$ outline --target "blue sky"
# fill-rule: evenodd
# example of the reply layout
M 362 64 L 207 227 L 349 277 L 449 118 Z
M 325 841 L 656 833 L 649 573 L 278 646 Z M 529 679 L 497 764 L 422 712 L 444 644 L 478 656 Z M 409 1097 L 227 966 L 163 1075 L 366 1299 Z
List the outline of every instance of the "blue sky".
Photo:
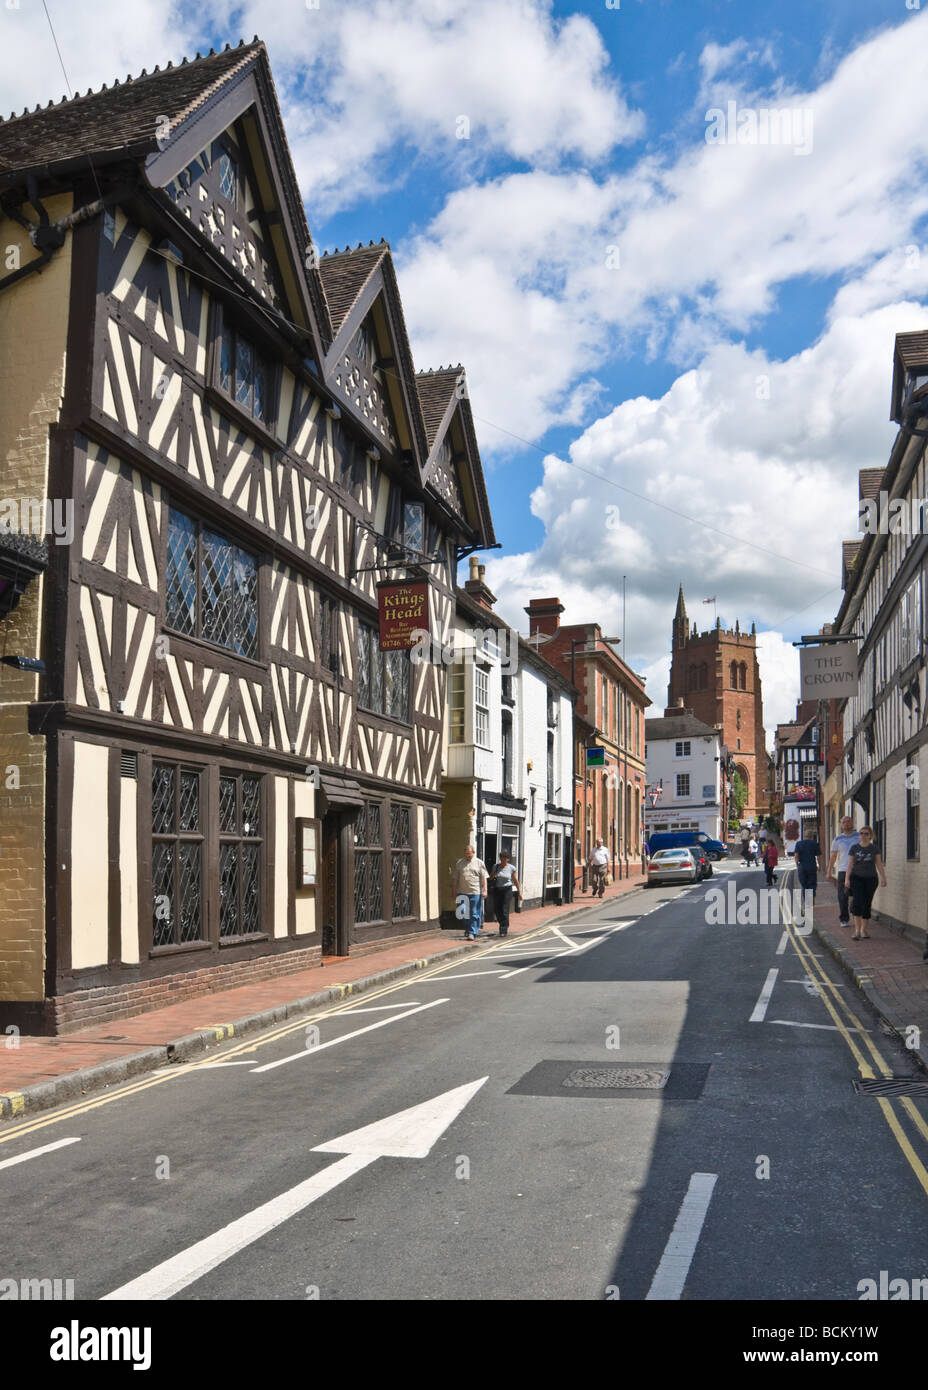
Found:
M 323 249 L 386 236 L 393 248 L 417 367 L 465 363 L 501 550 L 484 557 L 505 618 L 524 627 L 523 606 L 532 595 L 559 593 L 569 621 L 596 619 L 613 628 L 623 573 L 628 576 L 628 659 L 647 674 L 654 704 L 663 704 L 671 615 L 681 580 L 694 617 L 705 619 L 701 599 L 715 594 L 726 621 L 758 622 L 769 724 L 788 716 L 798 685 L 792 638 L 832 618 L 840 601 L 839 542 L 856 534 L 856 471 L 884 463 L 894 435 L 887 419 L 894 333 L 928 326 L 928 126 L 924 120 L 928 14 L 899 0 L 621 0 L 621 5 L 509 0 L 306 0 L 94 1 L 93 5 L 48 1 L 72 84 L 81 89 L 256 32 L 266 41 L 311 227 Z M 63 81 L 40 2 L 21 0 L 18 11 L 0 10 L 0 87 L 18 107 L 61 94 Z M 809 123 L 806 152 L 758 138 L 733 146 L 707 144 L 707 112 L 733 101 L 740 116 L 788 109 Z

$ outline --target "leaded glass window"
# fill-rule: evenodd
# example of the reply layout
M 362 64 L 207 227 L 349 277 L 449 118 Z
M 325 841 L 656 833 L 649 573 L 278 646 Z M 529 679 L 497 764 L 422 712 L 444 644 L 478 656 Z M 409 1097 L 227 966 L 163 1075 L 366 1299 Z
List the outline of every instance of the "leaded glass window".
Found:
M 357 698 L 360 707 L 408 723 L 409 716 L 410 672 L 409 654 L 405 651 L 381 652 L 379 645 L 379 635 L 375 629 L 358 623 Z
M 256 657 L 258 653 L 258 571 L 256 559 L 219 534 L 201 526 L 172 507 L 169 513 L 166 588 L 166 624 L 184 634 L 202 637 L 245 656 Z
M 375 802 L 365 802 L 357 818 L 354 835 L 355 843 L 355 919 L 357 923 L 383 920 L 383 851 L 380 804 Z
M 413 916 L 411 822 L 411 808 L 407 805 L 393 802 L 390 809 L 391 831 L 391 869 L 392 915 L 394 919 Z
M 325 594 L 319 594 L 319 605 L 318 663 L 322 670 L 337 675 L 339 668 L 339 642 L 338 623 L 339 605 L 337 600 Z
M 234 205 L 237 199 L 238 173 L 237 161 L 228 153 L 224 152 L 219 157 L 219 172 L 220 190 L 223 196 Z
M 260 901 L 261 839 L 260 777 L 244 774 L 221 773 L 219 781 L 219 931 L 220 939 L 258 934 L 261 930 Z
M 404 512 L 403 545 L 405 549 L 421 553 L 425 552 L 425 537 L 424 506 L 421 502 L 405 503 Z
M 189 944 L 203 939 L 202 886 L 202 861 L 203 845 L 200 770 L 171 764 L 154 763 L 152 771 L 152 845 L 153 947 Z
M 262 423 L 268 422 L 270 410 L 269 392 L 272 374 L 268 364 L 250 340 L 228 325 L 224 325 L 221 337 L 217 378 L 218 387 L 233 400 L 238 408 Z
M 195 635 L 197 620 L 197 588 L 196 569 L 197 539 L 195 522 L 171 508 L 169 514 L 166 586 L 166 620 L 168 625 L 186 635 Z

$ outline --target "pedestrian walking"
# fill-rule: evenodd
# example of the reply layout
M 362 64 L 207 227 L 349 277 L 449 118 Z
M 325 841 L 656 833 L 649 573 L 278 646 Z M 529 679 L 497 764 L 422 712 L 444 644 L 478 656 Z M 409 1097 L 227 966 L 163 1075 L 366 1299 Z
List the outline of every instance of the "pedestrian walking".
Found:
M 499 860 L 491 872 L 490 876 L 495 914 L 499 927 L 499 936 L 504 937 L 508 934 L 510 909 L 513 905 L 514 895 L 520 893 L 520 886 L 515 867 L 511 862 L 507 851 L 501 851 Z
M 812 890 L 813 898 L 817 887 L 817 874 L 821 853 L 821 849 L 817 840 L 803 837 L 797 841 L 793 852 L 795 860 L 799 885 L 802 890 Z
M 752 836 L 748 843 L 748 853 L 750 862 L 752 867 L 756 867 L 758 863 L 758 841 Z
M 456 896 L 467 896 L 469 909 L 464 939 L 474 940 L 479 934 L 483 918 L 483 909 L 487 894 L 488 875 L 483 861 L 478 858 L 473 845 L 468 845 L 462 858 L 457 861 L 452 871 L 453 881 L 453 890 Z
M 840 925 L 845 928 L 849 926 L 849 898 L 847 882 L 847 875 L 850 849 L 860 842 L 860 834 L 854 831 L 852 817 L 844 816 L 840 823 L 840 834 L 833 839 L 827 877 L 836 879 Z
M 849 871 L 848 878 L 851 899 L 850 910 L 854 927 L 853 940 L 869 939 L 869 934 L 863 927 L 870 921 L 872 901 L 878 884 L 885 888 L 887 881 L 884 866 L 870 827 L 865 826 L 860 829 L 858 843 L 850 847 L 848 854 Z
M 611 862 L 608 849 L 604 846 L 601 839 L 597 839 L 588 861 L 591 877 L 592 895 L 602 897 L 604 893 L 606 876 Z
M 767 886 L 773 886 L 775 879 L 775 872 L 778 861 L 778 850 L 776 845 L 772 838 L 767 838 L 765 842 L 762 854 L 766 877 Z

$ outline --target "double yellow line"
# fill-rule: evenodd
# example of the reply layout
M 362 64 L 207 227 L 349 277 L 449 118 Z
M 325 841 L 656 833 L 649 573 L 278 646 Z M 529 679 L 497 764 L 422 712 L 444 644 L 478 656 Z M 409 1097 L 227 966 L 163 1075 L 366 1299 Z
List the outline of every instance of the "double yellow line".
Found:
M 784 883 L 780 896 L 788 935 L 806 972 L 818 987 L 819 995 L 856 1062 L 862 1079 L 877 1080 L 874 1065 L 880 1077 L 887 1078 L 893 1076 L 893 1071 L 846 1000 L 841 996 L 839 988 L 829 978 L 810 949 L 807 939 L 798 934 Z M 877 1096 L 878 1103 L 888 1126 L 924 1191 L 928 1197 L 928 1171 L 915 1151 L 889 1098 Z M 910 1097 L 900 1097 L 899 1102 L 923 1138 L 928 1140 L 928 1125 Z M 857 1031 L 871 1060 L 866 1056 L 848 1030 L 848 1025 Z M 844 1012 L 846 1019 L 842 1018 L 836 1005 Z

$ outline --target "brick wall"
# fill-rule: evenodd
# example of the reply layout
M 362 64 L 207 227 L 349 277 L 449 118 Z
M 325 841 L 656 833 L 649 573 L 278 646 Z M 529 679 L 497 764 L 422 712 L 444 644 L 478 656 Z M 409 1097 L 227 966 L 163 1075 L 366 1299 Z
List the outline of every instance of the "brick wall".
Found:
M 124 984 L 75 991 L 50 998 L 46 1004 L 45 1022 L 48 1032 L 58 1034 L 130 1017 L 155 1009 L 244 984 L 250 984 L 318 966 L 321 962 L 321 947 L 317 945 L 272 956 L 227 963 L 142 981 L 138 980 Z M 208 1011 L 209 1020 L 222 1014 L 222 1000 L 211 998 Z
M 768 800 L 764 793 L 768 781 L 762 706 L 762 687 L 756 655 L 756 638 L 750 634 L 713 630 L 686 639 L 685 645 L 673 651 L 669 695 L 670 704 L 681 698 L 696 717 L 712 727 L 721 726 L 725 742 L 736 764 L 741 764 L 748 776 L 748 798 L 743 815 L 758 816 L 768 813 Z M 708 687 L 701 691 L 687 690 L 689 667 L 704 662 L 708 669 Z M 745 691 L 731 689 L 730 663 L 746 664 Z M 737 715 L 741 711 L 741 724 L 739 729 Z
M 0 1000 L 26 1002 L 44 998 L 45 896 L 44 888 L 45 740 L 28 735 L 28 705 L 38 697 L 39 678 L 0 666 L 0 903 Z M 46 268 L 4 291 L 0 303 L 0 499 L 45 499 L 47 493 L 49 426 L 58 419 L 64 382 L 71 237 Z M 0 622 L 0 646 L 8 654 L 36 656 L 42 655 L 41 604 L 43 580 L 32 582 L 15 611 Z M 7 246 L 18 245 L 23 265 L 35 256 L 22 227 L 0 218 L 0 253 L 6 258 Z M 71 210 L 71 195 L 50 200 L 47 205 L 52 221 Z

